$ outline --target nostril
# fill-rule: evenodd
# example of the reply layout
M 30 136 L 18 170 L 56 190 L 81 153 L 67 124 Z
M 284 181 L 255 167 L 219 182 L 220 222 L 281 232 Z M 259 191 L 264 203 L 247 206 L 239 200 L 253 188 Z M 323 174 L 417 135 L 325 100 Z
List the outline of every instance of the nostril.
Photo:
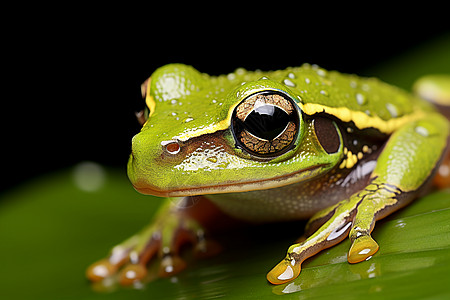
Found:
M 173 143 L 169 143 L 166 147 L 166 150 L 171 154 L 176 154 L 180 151 L 180 147 L 178 143 L 174 142 Z
M 180 152 L 181 148 L 178 142 L 173 140 L 169 140 L 171 141 L 165 141 L 161 142 L 161 144 L 165 149 L 168 153 L 174 155 Z

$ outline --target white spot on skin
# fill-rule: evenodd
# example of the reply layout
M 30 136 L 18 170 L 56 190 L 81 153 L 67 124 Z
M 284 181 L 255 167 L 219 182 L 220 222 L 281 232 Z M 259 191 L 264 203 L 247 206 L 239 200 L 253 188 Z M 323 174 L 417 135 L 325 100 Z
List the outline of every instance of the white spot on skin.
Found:
M 316 71 L 317 75 L 318 75 L 322 77 L 326 76 L 326 71 L 322 69 L 319 69 Z
M 417 133 L 424 137 L 428 137 L 429 135 L 429 133 L 427 129 L 421 126 L 417 126 L 415 129 L 416 133 Z
M 244 75 L 246 71 L 244 68 L 237 68 L 235 71 L 236 74 L 239 75 Z
M 359 105 L 363 105 L 366 101 L 365 101 L 366 99 L 364 95 L 360 93 L 357 93 L 356 96 L 356 100 Z
M 360 87 L 365 91 L 369 91 L 370 90 L 370 86 L 366 84 L 364 84 Z
M 291 80 L 287 79 L 284 79 L 283 82 L 286 86 L 293 87 L 297 86 L 295 84 L 295 82 L 294 84 Z
M 387 103 L 386 106 L 386 108 L 389 112 L 391 116 L 391 117 L 395 118 L 398 117 L 398 111 L 396 106 L 390 103 Z

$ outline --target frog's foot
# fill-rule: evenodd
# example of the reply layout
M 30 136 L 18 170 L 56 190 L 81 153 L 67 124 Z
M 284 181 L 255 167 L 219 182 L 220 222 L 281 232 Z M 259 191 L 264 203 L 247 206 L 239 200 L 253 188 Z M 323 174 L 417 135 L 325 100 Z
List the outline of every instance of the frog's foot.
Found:
M 160 213 L 155 222 L 150 225 L 139 233 L 133 236 L 122 243 L 114 247 L 107 258 L 100 260 L 89 267 L 86 274 L 91 281 L 96 282 L 111 278 L 123 285 L 130 285 L 136 282 L 142 281 L 150 277 L 168 277 L 176 274 L 183 270 L 186 266 L 186 262 L 180 257 L 180 251 L 183 246 L 187 244 L 193 245 L 194 250 L 196 257 L 206 257 L 214 255 L 220 251 L 220 246 L 214 242 L 205 238 L 205 233 L 202 226 L 195 220 L 189 217 L 184 214 L 180 214 L 172 209 Z M 149 274 L 148 267 L 150 260 L 155 257 L 159 258 L 160 262 L 158 271 Z
M 330 211 L 323 211 L 319 213 L 324 215 L 313 217 L 307 225 L 306 236 L 311 230 L 311 228 L 316 227 L 320 223 L 324 224 L 305 240 L 289 247 L 286 257 L 271 270 L 267 275 L 267 280 L 273 284 L 280 284 L 288 282 L 296 278 L 300 274 L 303 261 L 324 249 L 332 246 L 342 241 L 350 230 L 354 213 L 345 209 L 339 204 L 330 208 Z
M 363 191 L 354 195 L 350 198 L 340 202 L 334 206 L 324 210 L 315 215 L 309 222 L 306 229 L 306 235 L 311 234 L 307 239 L 290 247 L 284 260 L 277 264 L 267 275 L 267 280 L 273 284 L 280 284 L 288 282 L 296 278 L 301 273 L 301 265 L 303 261 L 323 250 L 337 244 L 343 240 L 348 236 L 352 240 L 352 244 L 348 252 L 348 262 L 355 263 L 363 261 L 369 258 L 377 252 L 379 248 L 378 244 L 371 238 L 370 234 L 374 227 L 375 220 L 384 216 L 384 213 L 380 213 L 382 208 L 379 199 L 385 199 L 388 197 L 395 199 L 399 194 L 392 187 L 380 184 L 371 184 Z M 398 209 L 397 201 L 393 201 L 393 206 L 389 209 Z

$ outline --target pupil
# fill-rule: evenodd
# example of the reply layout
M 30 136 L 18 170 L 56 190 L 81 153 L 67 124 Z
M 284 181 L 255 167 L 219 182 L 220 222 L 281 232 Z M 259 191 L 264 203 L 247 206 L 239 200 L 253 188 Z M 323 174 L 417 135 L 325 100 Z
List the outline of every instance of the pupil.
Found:
M 286 127 L 289 122 L 289 115 L 283 110 L 276 106 L 266 104 L 261 106 L 256 107 L 246 118 L 244 122 L 244 126 L 247 131 L 257 137 L 267 140 L 272 140 L 278 136 Z

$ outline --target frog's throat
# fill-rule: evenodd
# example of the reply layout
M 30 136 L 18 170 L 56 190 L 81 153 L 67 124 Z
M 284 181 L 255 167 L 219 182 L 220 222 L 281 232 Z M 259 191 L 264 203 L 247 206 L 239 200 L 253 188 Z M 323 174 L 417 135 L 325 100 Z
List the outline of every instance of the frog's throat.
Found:
M 228 182 L 224 184 L 211 185 L 207 186 L 192 187 L 168 189 L 164 190 L 158 188 L 138 181 L 132 184 L 139 193 L 162 197 L 178 197 L 202 195 L 232 193 L 239 192 L 243 192 L 276 188 L 308 180 L 321 174 L 326 170 L 329 169 L 329 164 L 319 164 L 284 175 L 270 178 L 251 181 L 233 182 Z

